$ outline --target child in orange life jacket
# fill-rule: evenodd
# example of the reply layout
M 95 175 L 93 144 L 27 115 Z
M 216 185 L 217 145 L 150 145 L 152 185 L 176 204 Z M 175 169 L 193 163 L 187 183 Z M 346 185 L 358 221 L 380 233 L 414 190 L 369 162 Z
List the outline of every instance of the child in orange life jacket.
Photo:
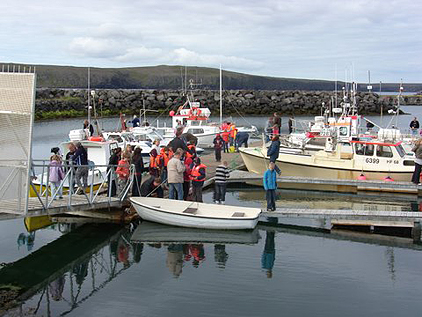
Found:
M 161 182 L 167 182 L 167 176 L 168 178 L 167 169 L 167 164 L 171 157 L 170 154 L 168 146 L 163 148 L 161 148 L 160 153 L 157 157 L 156 159 L 157 161 L 157 167 L 159 168 L 161 176 Z
M 131 159 L 130 153 L 126 152 L 124 152 L 122 156 L 122 159 L 118 162 L 118 166 L 116 170 L 116 174 L 118 175 L 118 184 L 119 194 L 121 193 L 126 185 L 127 181 L 129 180 L 130 172 L 130 157 Z
M 149 172 L 151 176 L 155 177 L 159 177 L 160 172 L 157 163 L 157 158 L 158 154 L 156 149 L 152 149 L 150 152 L 150 157 Z
M 191 170 L 192 189 L 193 197 L 193 201 L 199 202 L 203 202 L 202 195 L 202 189 L 206 176 L 206 165 L 202 164 L 201 165 L 201 160 L 199 158 L 195 158 L 192 165 L 191 166 L 192 172 Z

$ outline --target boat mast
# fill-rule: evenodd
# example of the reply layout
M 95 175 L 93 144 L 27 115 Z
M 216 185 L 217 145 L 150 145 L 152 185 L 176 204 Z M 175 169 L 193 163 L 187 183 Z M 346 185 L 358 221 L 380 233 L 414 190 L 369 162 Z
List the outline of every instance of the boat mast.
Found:
M 89 123 L 92 123 L 90 122 L 91 120 L 90 105 L 91 99 L 90 82 L 90 67 L 88 67 L 88 91 L 87 89 L 88 97 L 88 116 L 87 118 Z
M 220 63 L 220 74 L 219 72 L 220 78 L 220 127 L 222 124 L 222 68 Z

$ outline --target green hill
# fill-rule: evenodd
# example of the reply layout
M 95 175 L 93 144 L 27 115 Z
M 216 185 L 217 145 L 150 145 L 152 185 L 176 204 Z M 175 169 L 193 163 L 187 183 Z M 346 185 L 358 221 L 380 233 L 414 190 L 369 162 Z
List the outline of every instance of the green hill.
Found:
M 185 79 L 185 68 L 181 66 L 173 66 L 159 65 L 161 66 L 120 68 L 90 68 L 91 88 L 116 89 L 182 89 L 182 83 Z M 278 90 L 317 90 L 334 91 L 334 81 L 322 80 L 315 80 L 288 78 L 281 78 L 251 75 L 223 70 L 223 81 L 224 89 Z M 87 88 L 88 67 L 59 66 L 48 65 L 36 65 L 37 83 L 37 88 Z M 187 67 L 187 82 L 193 81 L 203 83 L 197 88 L 219 90 L 219 70 L 214 68 L 196 67 Z M 397 91 L 399 86 L 397 83 L 382 83 L 382 91 Z M 422 91 L 422 84 L 405 84 L 406 91 Z M 366 84 L 360 84 L 358 90 L 366 90 Z M 373 84 L 374 92 L 379 90 L 378 84 Z M 340 90 L 344 83 L 338 82 L 338 89 Z

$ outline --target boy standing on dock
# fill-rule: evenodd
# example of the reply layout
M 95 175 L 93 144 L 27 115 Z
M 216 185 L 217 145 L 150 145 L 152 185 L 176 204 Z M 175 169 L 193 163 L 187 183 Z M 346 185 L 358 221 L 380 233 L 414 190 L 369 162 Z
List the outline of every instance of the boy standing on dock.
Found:
M 267 207 L 267 211 L 275 211 L 276 208 L 275 203 L 275 192 L 277 188 L 277 174 L 275 170 L 275 164 L 272 162 L 269 163 L 269 168 L 264 174 L 263 178 L 263 182 L 264 188 L 266 192 Z
M 230 176 L 230 172 L 228 168 L 228 164 L 225 160 L 221 165 L 217 166 L 215 176 L 215 198 L 214 203 L 223 204 L 225 204 L 225 200 L 226 188 L 227 180 Z

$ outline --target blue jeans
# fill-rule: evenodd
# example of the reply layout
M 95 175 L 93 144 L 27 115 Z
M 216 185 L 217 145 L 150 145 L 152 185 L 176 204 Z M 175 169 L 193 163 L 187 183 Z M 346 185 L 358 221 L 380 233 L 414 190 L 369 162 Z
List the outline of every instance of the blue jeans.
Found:
M 276 206 L 275 205 L 275 189 L 270 189 L 266 190 L 266 191 L 267 209 L 274 210 L 275 210 Z
M 226 183 L 215 183 L 215 195 L 214 200 L 217 202 L 225 202 L 226 187 Z
M 169 183 L 169 199 L 174 199 L 183 200 L 183 183 Z

